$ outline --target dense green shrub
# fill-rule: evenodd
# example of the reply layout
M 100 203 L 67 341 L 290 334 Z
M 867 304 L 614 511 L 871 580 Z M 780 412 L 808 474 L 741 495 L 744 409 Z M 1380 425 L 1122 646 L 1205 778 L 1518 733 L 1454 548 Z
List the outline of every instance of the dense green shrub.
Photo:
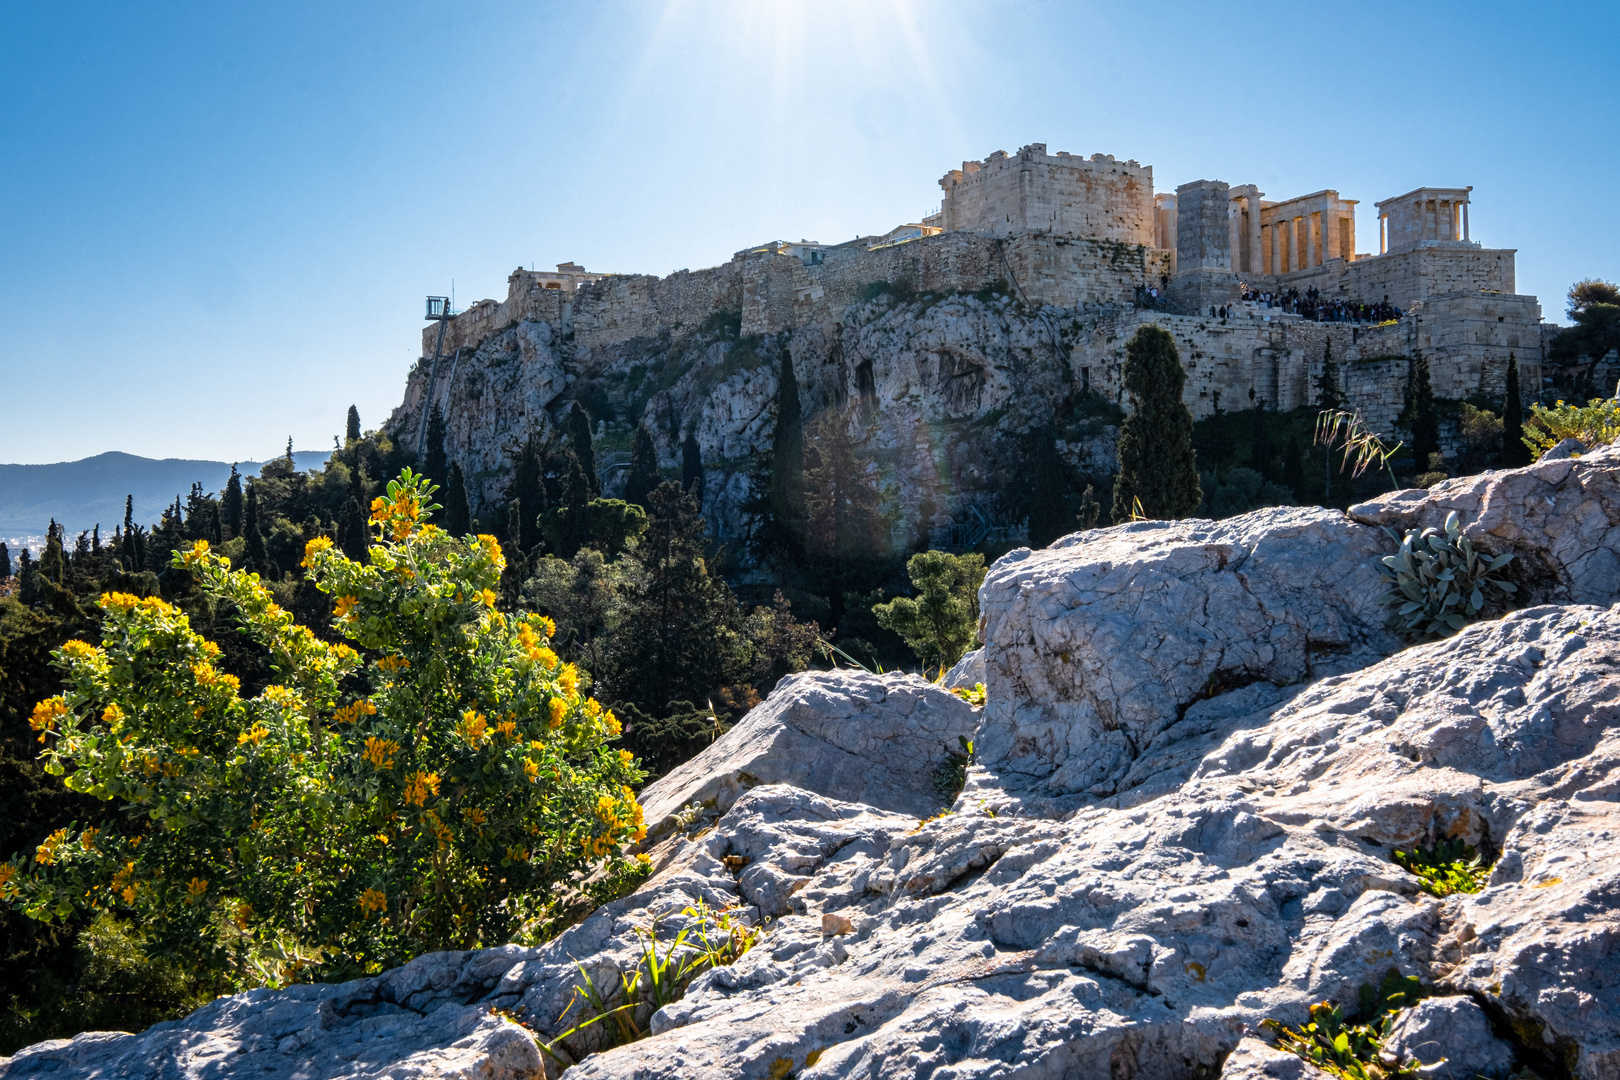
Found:
M 139 921 L 151 955 L 181 959 L 202 971 L 228 971 L 242 985 L 285 980 L 307 968 L 329 977 L 374 971 L 433 948 L 463 948 L 509 941 L 578 871 L 616 858 L 623 844 L 644 834 L 630 785 L 642 778 L 629 753 L 611 748 L 619 721 L 581 691 L 582 674 L 547 647 L 551 625 L 540 616 L 509 619 L 493 608 L 503 557 L 494 537 L 457 539 L 425 522 L 431 488 L 407 470 L 371 508 L 377 539 L 365 564 L 348 560 L 324 537 L 307 543 L 304 562 L 315 588 L 335 599 L 334 616 L 349 644 L 324 642 L 284 610 L 257 576 L 233 569 L 202 540 L 175 558 L 175 569 L 192 571 L 206 596 L 235 608 L 244 631 L 271 652 L 278 680 L 245 699 L 238 678 L 219 669 L 220 647 L 196 632 L 186 614 L 161 598 L 107 593 L 100 646 L 70 640 L 56 652 L 68 689 L 36 705 L 32 725 L 45 741 L 46 767 L 74 791 L 117 803 L 126 811 L 97 827 L 67 824 L 0 868 L 0 896 L 44 923 L 103 912 Z
M 911 557 L 906 566 L 917 597 L 900 597 L 872 607 L 880 625 L 901 635 L 923 662 L 945 668 L 957 662 L 976 640 L 979 611 L 977 593 L 986 573 L 983 556 L 975 553 L 956 555 L 941 551 L 926 551 Z

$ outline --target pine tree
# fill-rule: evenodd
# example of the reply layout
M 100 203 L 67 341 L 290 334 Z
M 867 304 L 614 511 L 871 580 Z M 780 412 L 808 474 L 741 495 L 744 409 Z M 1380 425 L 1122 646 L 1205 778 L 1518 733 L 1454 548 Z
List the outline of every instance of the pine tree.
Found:
M 217 502 L 211 499 L 207 503 L 207 522 L 205 539 L 214 545 L 219 545 L 224 541 L 221 510 Z
M 784 350 L 781 358 L 771 458 L 768 503 L 769 512 L 780 532 L 796 538 L 804 525 L 804 426 L 797 383 L 790 353 Z
M 356 406 L 351 404 L 347 412 L 345 442 L 353 442 L 359 440 L 362 436 L 360 417 Z
M 1305 501 L 1305 485 L 1302 449 L 1297 437 L 1291 437 L 1286 449 L 1283 470 L 1283 484 L 1292 491 L 1296 500 Z
M 706 562 L 706 527 L 695 500 L 675 483 L 663 483 L 649 495 L 649 525 L 637 552 L 643 571 L 629 594 L 622 623 L 635 631 L 615 636 L 612 670 L 618 673 L 611 687 L 616 699 L 632 701 L 657 712 L 666 712 L 674 701 L 702 702 L 716 695 L 717 690 L 731 681 L 729 645 L 739 612 L 734 598 L 723 581 L 711 573 Z
M 471 516 L 468 495 L 459 463 L 450 465 L 449 478 L 443 496 L 445 508 L 444 515 L 444 528 L 453 536 L 463 536 L 471 532 Z
M 859 455 L 849 429 L 850 415 L 831 409 L 814 424 L 807 442 L 803 477 L 804 521 L 804 546 L 812 558 L 822 561 L 830 604 L 830 621 L 834 626 L 842 619 L 845 588 L 858 568 L 884 556 L 889 546 L 888 526 L 880 510 L 881 498 L 871 471 L 871 460 Z
M 269 577 L 271 571 L 259 523 L 257 485 L 250 482 L 247 489 L 244 505 L 244 517 L 242 534 L 245 538 L 244 555 L 244 565 L 246 569 Z
M 1530 463 L 1530 451 L 1523 441 L 1523 414 L 1518 367 L 1515 356 L 1511 351 L 1507 364 L 1505 398 L 1503 413 L 1502 462 L 1505 467 L 1521 467 Z
M 648 495 L 660 482 L 656 448 L 650 434 L 643 425 L 638 424 L 634 434 L 628 475 L 624 495 L 625 501 L 645 507 Z
M 1203 500 L 1192 441 L 1192 417 L 1182 399 L 1185 375 L 1171 334 L 1151 323 L 1140 328 L 1128 343 L 1123 378 L 1134 409 L 1121 426 L 1117 446 L 1120 470 L 1115 483 L 1112 516 L 1117 523 L 1131 519 L 1139 501 L 1141 514 L 1152 519 L 1174 519 L 1193 515 Z
M 445 422 L 441 411 L 436 405 L 429 419 L 423 465 L 423 473 L 436 484 L 442 484 L 448 481 L 449 468 L 445 445 L 446 433 Z
M 209 539 L 213 524 L 210 509 L 213 500 L 203 492 L 203 488 L 201 482 L 194 482 L 187 497 L 185 512 L 185 536 L 190 540 Z
M 682 472 L 681 485 L 682 489 L 692 494 L 701 508 L 703 502 L 705 478 L 701 457 L 701 450 L 694 431 L 689 430 L 682 445 Z
M 223 524 L 228 536 L 232 538 L 241 535 L 242 529 L 243 499 L 241 478 L 234 462 L 222 498 Z
M 589 416 L 581 404 L 576 401 L 572 406 L 567 418 L 567 428 L 571 446 L 575 456 L 589 481 L 591 496 L 596 496 L 601 493 L 594 454 L 593 440 Z
M 1028 465 L 1031 484 L 1031 495 L 1028 514 L 1029 543 L 1032 548 L 1044 548 L 1070 531 L 1071 522 L 1069 481 L 1066 466 L 1057 450 L 1053 431 L 1047 428 L 1033 435 L 1033 451 Z
M 0 581 L 8 580 L 12 575 L 12 562 L 8 546 L 2 541 L 0 541 Z
M 1428 471 L 1431 454 L 1438 452 L 1438 426 L 1434 403 L 1429 364 L 1426 358 L 1419 354 L 1413 362 L 1412 375 L 1411 430 L 1413 438 L 1413 453 L 1419 472 Z
M 178 494 L 173 504 L 165 508 L 157 528 L 152 531 L 147 551 L 147 568 L 156 573 L 162 573 L 167 569 L 173 552 L 180 549 L 186 538 L 183 508 Z
M 1330 337 L 1325 344 L 1323 371 L 1317 383 L 1319 409 L 1326 411 L 1337 409 L 1343 404 L 1343 396 L 1339 383 L 1337 367 L 1332 355 L 1332 343 Z

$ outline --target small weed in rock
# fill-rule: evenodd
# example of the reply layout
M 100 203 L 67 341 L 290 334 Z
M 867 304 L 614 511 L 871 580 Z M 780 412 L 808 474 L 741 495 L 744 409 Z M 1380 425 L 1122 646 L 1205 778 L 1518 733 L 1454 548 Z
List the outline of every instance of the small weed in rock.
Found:
M 1310 1021 L 1298 1028 L 1287 1028 L 1277 1020 L 1262 1020 L 1262 1027 L 1274 1034 L 1279 1047 L 1344 1080 L 1393 1080 L 1416 1077 L 1421 1064 L 1413 1060 L 1387 1066 L 1377 1053 L 1397 1012 L 1416 1003 L 1425 994 L 1418 979 L 1403 976 L 1391 968 L 1377 988 L 1365 983 L 1360 988 L 1359 1010 L 1355 1017 L 1347 1017 L 1338 1007 L 1327 1001 L 1310 1007 Z
M 1490 868 L 1476 850 L 1463 844 L 1461 840 L 1442 840 L 1430 849 L 1413 848 L 1405 851 L 1397 850 L 1392 854 L 1396 863 L 1420 879 L 1420 889 L 1442 898 L 1458 893 L 1475 893 L 1483 888 L 1490 875 Z

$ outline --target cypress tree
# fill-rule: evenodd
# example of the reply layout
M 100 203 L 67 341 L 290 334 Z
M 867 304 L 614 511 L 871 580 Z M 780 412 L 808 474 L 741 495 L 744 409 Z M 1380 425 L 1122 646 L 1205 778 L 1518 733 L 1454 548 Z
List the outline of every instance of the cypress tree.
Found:
M 4 581 L 10 578 L 12 574 L 12 562 L 8 547 L 3 541 L 0 541 L 0 581 Z
M 423 465 L 423 474 L 437 484 L 447 483 L 449 471 L 445 445 L 446 429 L 442 411 L 436 405 L 429 419 Z
M 1523 443 L 1522 406 L 1518 369 L 1515 354 L 1511 352 L 1507 363 L 1505 397 L 1503 412 L 1502 461 L 1505 467 L 1520 467 L 1530 463 L 1530 449 Z
M 211 544 L 218 545 L 224 541 L 221 511 L 218 504 L 210 499 L 207 506 L 208 518 L 206 525 L 206 533 L 205 537 Z
M 451 464 L 449 472 L 449 478 L 444 494 L 445 513 L 444 527 L 451 535 L 459 537 L 471 533 L 471 516 L 469 502 L 460 464 Z
M 1302 449 L 1297 437 L 1291 437 L 1285 452 L 1283 471 L 1283 484 L 1293 492 L 1295 498 L 1303 502 L 1305 498 L 1304 489 L 1305 484 Z
M 245 568 L 266 576 L 269 571 L 265 547 L 258 520 L 258 502 L 256 485 L 250 482 L 245 496 L 243 529 L 242 534 L 245 538 L 244 555 Z
M 365 512 L 357 500 L 352 497 L 345 502 L 340 514 L 337 533 L 337 544 L 347 558 L 357 561 L 364 560 L 369 541 Z
M 539 437 L 531 434 L 520 453 L 515 467 L 512 488 L 513 502 L 520 505 L 521 535 L 513 540 L 519 552 L 529 552 L 539 543 L 542 537 L 538 519 L 546 512 L 548 502 L 544 474 L 544 459 Z
M 1418 473 L 1427 472 L 1431 455 L 1438 452 L 1438 427 L 1434 404 L 1428 359 L 1419 354 L 1413 362 L 1412 377 L 1411 429 L 1413 438 L 1413 450 Z
M 144 553 L 141 549 L 143 539 L 133 517 L 133 508 L 132 495 L 126 495 L 126 506 L 122 528 L 122 537 L 118 554 L 120 563 L 123 569 L 130 572 L 138 570 L 144 563 Z
M 768 499 L 769 511 L 779 529 L 795 537 L 802 527 L 804 512 L 804 427 L 798 387 L 790 353 L 784 350 L 781 358 L 771 458 L 770 486 Z
M 1068 510 L 1069 488 L 1065 465 L 1057 451 L 1053 432 L 1048 428 L 1035 433 L 1033 452 L 1029 466 L 1032 484 L 1028 520 L 1029 543 L 1032 548 L 1044 548 L 1069 531 L 1071 520 Z
M 1318 404 L 1321 410 L 1336 410 L 1343 404 L 1343 396 L 1339 384 L 1336 364 L 1332 357 L 1331 338 L 1325 344 L 1323 370 L 1317 384 L 1318 392 Z
M 362 437 L 360 417 L 356 406 L 351 404 L 348 410 L 346 421 L 346 431 L 345 436 L 346 442 L 358 441 Z
M 1081 496 L 1079 502 L 1075 522 L 1079 530 L 1088 530 L 1096 527 L 1101 511 L 1101 507 L 1095 496 L 1094 486 L 1088 483 Z
M 242 533 L 243 500 L 241 479 L 236 466 L 233 462 L 230 473 L 222 498 L 223 525 L 229 537 L 234 538 Z
M 567 420 L 568 432 L 573 451 L 588 480 L 591 494 L 595 496 L 600 494 L 599 481 L 594 457 L 593 440 L 589 415 L 577 400 L 571 407 Z
M 1139 500 L 1144 517 L 1167 520 L 1191 516 L 1203 502 L 1192 441 L 1193 419 L 1182 398 L 1185 375 L 1171 334 L 1151 323 L 1140 328 L 1127 344 L 1127 358 L 1122 375 L 1134 409 L 1120 428 L 1117 444 L 1120 471 L 1114 487 L 1113 519 L 1119 523 L 1130 519 Z
M 1270 427 L 1266 408 L 1263 404 L 1253 411 L 1251 427 L 1250 467 L 1268 480 L 1274 479 L 1275 473 L 1273 462 L 1274 449 L 1270 437 Z
M 64 555 L 62 529 L 53 518 L 49 524 L 47 532 L 47 542 L 39 563 L 40 574 L 47 580 L 58 585 L 63 584 L 66 576 L 66 560 Z
M 629 470 L 624 495 L 626 502 L 645 507 L 648 495 L 660 482 L 656 449 L 652 438 L 643 425 L 638 424 L 633 440 Z
M 682 445 L 682 471 L 681 488 L 691 494 L 701 508 L 703 501 L 705 480 L 700 447 L 693 430 L 689 430 Z
M 561 505 L 544 514 L 544 531 L 556 554 L 563 559 L 571 559 L 590 539 L 590 504 L 592 497 L 589 481 L 582 465 L 571 448 L 565 448 L 560 455 L 562 472 Z

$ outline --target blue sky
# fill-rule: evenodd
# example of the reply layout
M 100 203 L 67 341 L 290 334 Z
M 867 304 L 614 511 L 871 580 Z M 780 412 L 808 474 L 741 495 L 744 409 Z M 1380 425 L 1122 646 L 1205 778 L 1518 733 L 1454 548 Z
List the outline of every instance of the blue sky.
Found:
M 1201 177 L 1258 184 L 1273 198 L 1331 187 L 1360 202 L 1358 249 L 1376 250 L 1375 202 L 1418 186 L 1473 184 L 1472 233 L 1487 245 L 1518 248 L 1518 283 L 1556 321 L 1569 283 L 1585 275 L 1620 280 L 1619 3 L 1290 4 L 842 2 L 167 4 L 22 4 L 0 2 L 1 291 L 13 315 L 0 342 L 0 462 L 57 462 L 115 449 L 151 456 L 260 460 L 293 438 L 299 448 L 328 447 L 352 401 L 372 428 L 396 405 L 420 340 L 422 296 L 455 288 L 458 304 L 503 295 L 512 268 L 575 260 L 594 270 L 653 273 L 718 264 L 742 247 L 776 238 L 836 241 L 910 220 L 939 202 L 938 177 L 963 160 L 1037 141 L 1075 153 L 1106 152 L 1152 164 L 1158 191 Z

